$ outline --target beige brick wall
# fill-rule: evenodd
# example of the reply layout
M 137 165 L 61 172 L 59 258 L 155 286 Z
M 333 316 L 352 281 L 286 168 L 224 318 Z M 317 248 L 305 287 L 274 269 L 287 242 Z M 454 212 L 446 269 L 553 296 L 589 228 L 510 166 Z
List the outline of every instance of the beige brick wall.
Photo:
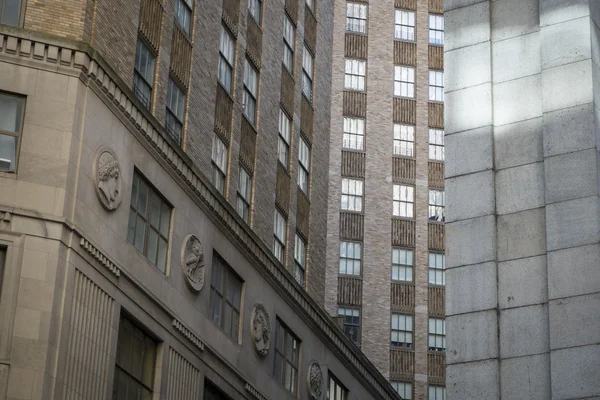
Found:
M 84 36 L 84 26 L 86 22 L 86 12 L 89 11 L 88 3 L 92 3 L 92 0 L 28 0 L 26 6 L 26 10 L 24 22 L 24 27 L 28 29 L 45 32 L 64 37 L 77 40 L 82 40 Z

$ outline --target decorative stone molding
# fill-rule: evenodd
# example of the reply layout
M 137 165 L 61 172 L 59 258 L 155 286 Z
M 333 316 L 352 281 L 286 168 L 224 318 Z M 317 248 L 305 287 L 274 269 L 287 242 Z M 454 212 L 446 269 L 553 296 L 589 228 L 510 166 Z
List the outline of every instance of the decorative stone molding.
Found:
M 271 334 L 270 325 L 270 319 L 268 313 L 262 304 L 255 304 L 252 314 L 250 324 L 251 322 L 251 329 L 250 329 L 256 351 L 259 355 L 264 357 L 268 353 L 270 346 L 270 338 Z
M 312 360 L 309 364 L 307 377 L 308 391 L 310 398 L 314 400 L 321 400 L 323 393 L 323 375 L 322 370 L 320 364 L 316 360 Z
M 250 383 L 246 383 L 245 388 L 256 400 L 268 400 L 266 396 L 262 395 L 257 389 L 253 387 Z
M 10 230 L 11 223 L 12 219 L 12 216 L 10 212 L 0 212 L 0 230 Z
M 120 166 L 115 154 L 110 148 L 104 146 L 99 148 L 96 152 L 93 164 L 93 173 L 95 190 L 99 200 L 105 209 L 109 211 L 113 211 L 120 205 L 122 198 L 122 184 Z
M 201 351 L 204 351 L 204 344 L 201 339 L 197 336 L 177 319 L 173 319 L 172 324 L 176 331 L 180 332 L 185 338 Z
M 119 277 L 121 272 L 119 268 L 103 253 L 85 238 L 81 237 L 80 242 L 80 246 L 85 250 L 101 264 L 104 266 L 112 273 L 117 277 Z
M 182 245 L 181 254 L 181 265 L 187 285 L 195 292 L 199 292 L 202 288 L 204 284 L 205 270 L 204 251 L 200 241 L 194 234 L 190 234 L 185 237 Z

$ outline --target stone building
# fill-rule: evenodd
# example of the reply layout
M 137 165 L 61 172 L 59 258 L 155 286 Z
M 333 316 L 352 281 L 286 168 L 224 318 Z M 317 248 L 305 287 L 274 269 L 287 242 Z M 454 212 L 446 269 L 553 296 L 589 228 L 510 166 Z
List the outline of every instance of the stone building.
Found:
M 247 1 L 233 0 L 0 0 L 0 399 L 324 399 L 399 399 L 386 380 L 323 310 L 324 296 L 328 147 L 329 131 L 333 4 L 326 0 Z
M 328 312 L 343 319 L 345 332 L 363 351 L 405 399 L 443 399 L 445 394 L 444 275 L 444 182 L 443 54 L 444 32 L 443 2 L 439 0 L 406 0 L 384 1 L 336 0 L 334 9 L 333 46 L 333 73 L 330 145 L 326 304 Z
M 600 2 L 593 0 L 520 0 L 486 1 L 446 0 L 446 135 L 447 155 L 446 182 L 448 194 L 447 221 L 447 377 L 448 399 L 556 400 L 600 398 L 600 222 L 598 173 L 600 121 Z

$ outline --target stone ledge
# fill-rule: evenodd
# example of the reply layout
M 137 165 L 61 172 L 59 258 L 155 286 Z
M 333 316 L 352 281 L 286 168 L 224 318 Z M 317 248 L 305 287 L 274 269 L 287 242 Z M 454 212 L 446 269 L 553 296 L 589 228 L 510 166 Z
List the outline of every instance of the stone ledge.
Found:
M 204 344 L 199 337 L 194 334 L 193 332 L 183 325 L 183 323 L 174 318 L 172 324 L 176 331 L 180 332 L 185 338 L 201 351 L 204 351 Z

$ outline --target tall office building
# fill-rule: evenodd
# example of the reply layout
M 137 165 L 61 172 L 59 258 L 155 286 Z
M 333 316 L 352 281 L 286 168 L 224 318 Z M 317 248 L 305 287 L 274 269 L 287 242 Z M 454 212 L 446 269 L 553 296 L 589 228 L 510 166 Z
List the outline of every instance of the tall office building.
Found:
M 600 2 L 596 0 L 539 0 L 461 1 L 448 0 L 446 4 L 446 124 L 448 209 L 447 214 L 447 371 L 448 399 L 556 400 L 600 398 L 600 213 L 598 181 L 600 117 Z
M 385 379 L 321 308 L 324 296 L 328 146 L 331 72 L 332 5 L 329 1 L 301 0 L 272 1 L 248 0 L 0 0 L 0 399 L 323 399 L 399 399 Z
M 406 0 L 384 1 L 335 0 L 333 35 L 333 73 L 330 146 L 326 305 L 328 312 L 343 319 L 345 331 L 390 381 L 404 399 L 445 399 L 444 249 L 444 180 L 443 55 L 444 33 L 443 1 L 439 0 Z

